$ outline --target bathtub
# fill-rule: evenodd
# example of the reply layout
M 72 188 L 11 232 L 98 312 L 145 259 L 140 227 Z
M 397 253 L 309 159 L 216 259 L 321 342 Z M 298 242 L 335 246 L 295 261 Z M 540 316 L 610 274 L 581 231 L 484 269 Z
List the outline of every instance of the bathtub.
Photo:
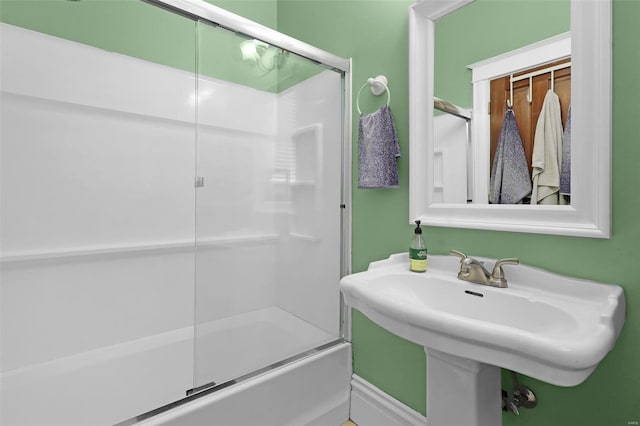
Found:
M 188 425 L 265 425 L 338 424 L 348 418 L 351 349 L 348 343 L 326 344 L 337 339 L 324 331 L 277 307 L 271 307 L 192 327 L 188 327 L 4 372 L 1 378 L 1 423 L 8 425 L 94 425 L 131 424 L 142 418 L 145 424 Z M 223 383 L 306 350 L 306 354 L 289 363 L 216 391 L 207 391 L 185 398 L 188 390 L 211 381 Z M 326 348 L 316 351 L 307 351 L 319 343 Z M 154 410 L 159 414 L 153 417 L 140 415 Z M 227 342 L 224 346 L 215 342 Z
M 139 423 L 145 426 L 197 426 L 208 425 L 231 426 L 337 426 L 345 422 L 349 417 L 349 400 L 351 368 L 351 344 L 341 343 L 298 361 L 294 362 L 255 378 L 238 384 L 221 391 L 195 399 L 168 411 L 161 413 Z

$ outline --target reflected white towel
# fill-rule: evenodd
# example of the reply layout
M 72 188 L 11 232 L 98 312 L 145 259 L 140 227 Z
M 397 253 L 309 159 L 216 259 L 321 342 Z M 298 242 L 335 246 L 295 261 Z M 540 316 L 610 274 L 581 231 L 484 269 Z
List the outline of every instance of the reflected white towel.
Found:
M 532 159 L 532 174 L 533 186 L 531 200 L 531 204 L 558 204 L 558 199 L 560 180 L 560 165 L 562 161 L 562 128 L 560 104 L 558 96 L 550 89 L 545 96 L 541 112 L 536 127 Z
M 359 188 L 398 188 L 397 162 L 396 158 L 400 156 L 400 150 L 396 130 L 389 106 L 385 106 L 374 112 L 361 116 L 359 122 L 358 152 L 359 166 Z

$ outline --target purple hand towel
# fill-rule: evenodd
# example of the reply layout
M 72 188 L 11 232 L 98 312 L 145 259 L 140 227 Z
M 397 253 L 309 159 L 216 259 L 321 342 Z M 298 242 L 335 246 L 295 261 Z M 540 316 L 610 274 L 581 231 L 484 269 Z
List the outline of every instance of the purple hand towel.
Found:
M 389 106 L 385 106 L 374 112 L 361 116 L 359 122 L 358 150 L 359 170 L 359 188 L 398 188 L 397 158 L 401 155 L 396 131 Z

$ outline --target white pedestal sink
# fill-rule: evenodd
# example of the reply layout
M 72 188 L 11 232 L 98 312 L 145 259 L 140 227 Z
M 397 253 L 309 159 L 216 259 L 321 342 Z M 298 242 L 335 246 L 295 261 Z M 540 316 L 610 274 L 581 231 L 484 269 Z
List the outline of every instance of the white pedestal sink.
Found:
M 504 267 L 509 288 L 496 288 L 458 280 L 459 259 L 451 256 L 429 256 L 429 269 L 425 274 L 408 271 L 408 254 L 402 253 L 371 264 L 367 271 L 346 276 L 339 283 L 347 304 L 357 309 L 377 324 L 406 339 L 424 346 L 427 354 L 427 423 L 432 426 L 455 425 L 501 425 L 500 368 L 506 368 L 560 386 L 574 386 L 584 381 L 613 347 L 624 323 L 625 313 L 624 293 L 620 286 L 603 284 L 562 276 L 524 265 Z M 479 258 L 490 266 L 495 261 Z

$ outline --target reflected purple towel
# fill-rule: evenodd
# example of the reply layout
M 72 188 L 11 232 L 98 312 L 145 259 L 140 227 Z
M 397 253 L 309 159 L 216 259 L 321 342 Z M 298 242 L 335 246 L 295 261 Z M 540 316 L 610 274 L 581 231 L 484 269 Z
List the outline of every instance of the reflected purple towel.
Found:
M 560 179 L 560 193 L 564 195 L 570 195 L 571 192 L 570 188 L 571 184 L 571 107 L 569 107 L 562 140 L 563 145 L 562 150 L 563 151 Z
M 359 188 L 398 188 L 397 158 L 401 155 L 396 130 L 389 106 L 385 106 L 374 112 L 361 116 L 359 122 L 358 150 L 359 170 Z
M 496 204 L 516 204 L 521 203 L 523 199 L 531 193 L 532 186 L 526 158 L 514 112 L 508 109 L 503 122 L 496 151 L 494 157 L 490 182 L 489 202 Z

